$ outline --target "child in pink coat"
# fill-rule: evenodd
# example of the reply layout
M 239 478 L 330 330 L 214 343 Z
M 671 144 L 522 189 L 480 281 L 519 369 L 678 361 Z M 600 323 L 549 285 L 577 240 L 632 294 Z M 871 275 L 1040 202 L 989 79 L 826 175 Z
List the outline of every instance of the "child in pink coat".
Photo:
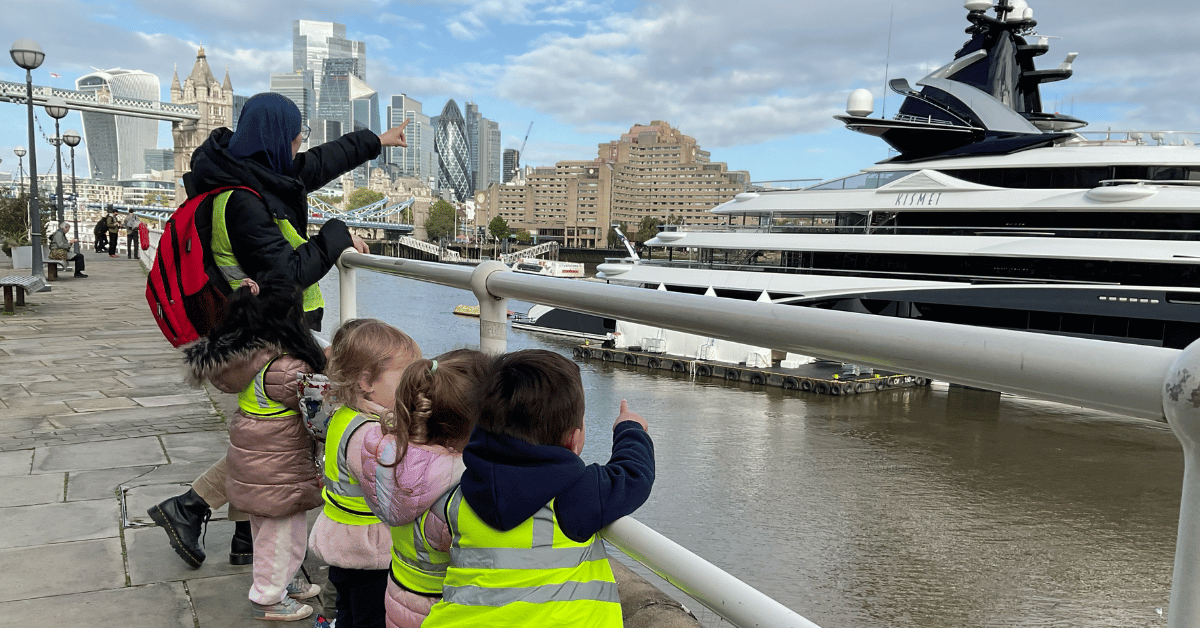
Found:
M 444 566 L 449 562 L 447 554 L 428 551 L 434 546 L 448 546 L 449 539 L 438 536 L 426 538 L 424 530 L 442 529 L 425 511 L 457 481 L 463 470 L 461 455 L 473 427 L 476 395 L 490 361 L 484 354 L 469 350 L 455 350 L 431 360 L 416 360 L 403 373 L 396 394 L 395 412 L 380 423 L 366 427 L 362 452 L 363 492 L 372 511 L 392 528 L 391 568 L 385 600 L 388 628 L 414 628 L 420 625 L 432 606 L 440 599 Z
M 330 382 L 330 394 L 341 405 L 328 421 L 323 446 L 323 508 L 309 536 L 309 546 L 317 557 L 329 564 L 329 581 L 336 589 L 336 625 L 340 628 L 383 628 L 385 621 L 384 597 L 391 557 L 391 538 L 388 526 L 372 515 L 361 495 L 363 473 L 360 460 L 365 437 L 383 416 L 391 411 L 400 374 L 421 354 L 415 342 L 400 330 L 377 319 L 357 319 L 343 323 L 333 338 L 327 372 Z

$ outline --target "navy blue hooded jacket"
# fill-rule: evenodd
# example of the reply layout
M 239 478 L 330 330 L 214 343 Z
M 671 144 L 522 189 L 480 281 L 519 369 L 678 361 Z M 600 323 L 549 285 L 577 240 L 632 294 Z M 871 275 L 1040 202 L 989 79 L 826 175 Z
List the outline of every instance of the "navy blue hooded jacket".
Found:
M 466 469 L 460 482 L 463 497 L 479 517 L 490 526 L 501 531 L 512 530 L 554 499 L 557 518 L 562 531 L 574 541 L 583 542 L 612 522 L 635 511 L 650 495 L 655 473 L 653 445 L 650 435 L 635 421 L 623 421 L 614 428 L 612 455 L 607 465 L 586 464 L 572 451 L 560 446 L 534 445 L 513 437 L 476 429 L 464 451 L 463 459 Z

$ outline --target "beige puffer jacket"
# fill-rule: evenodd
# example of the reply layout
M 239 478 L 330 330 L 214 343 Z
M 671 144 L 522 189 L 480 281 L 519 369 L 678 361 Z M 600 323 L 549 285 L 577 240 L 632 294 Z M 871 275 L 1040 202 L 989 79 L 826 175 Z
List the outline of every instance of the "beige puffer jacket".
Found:
M 297 374 L 314 370 L 308 364 L 289 355 L 283 355 L 271 361 L 264 374 L 265 392 L 268 397 L 297 412 L 273 417 L 248 416 L 239 409 L 229 425 L 230 444 L 227 452 L 228 470 L 226 489 L 229 503 L 247 513 L 267 517 L 282 517 L 311 509 L 322 504 L 318 470 L 314 459 L 315 445 L 302 423 L 298 410 L 298 389 Z M 245 386 L 253 386 L 258 370 Z M 260 352 L 254 358 L 263 359 Z

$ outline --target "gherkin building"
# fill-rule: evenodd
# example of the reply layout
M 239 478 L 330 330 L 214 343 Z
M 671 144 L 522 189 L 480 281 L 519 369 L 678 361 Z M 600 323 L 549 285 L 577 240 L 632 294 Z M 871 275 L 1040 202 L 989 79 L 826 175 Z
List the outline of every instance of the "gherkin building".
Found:
M 469 145 L 466 133 L 465 121 L 456 102 L 450 99 L 445 106 L 438 120 L 435 137 L 435 150 L 437 154 L 438 168 L 437 185 L 439 190 L 451 190 L 456 201 L 462 202 L 472 197 L 474 192 L 472 179 L 469 166 Z

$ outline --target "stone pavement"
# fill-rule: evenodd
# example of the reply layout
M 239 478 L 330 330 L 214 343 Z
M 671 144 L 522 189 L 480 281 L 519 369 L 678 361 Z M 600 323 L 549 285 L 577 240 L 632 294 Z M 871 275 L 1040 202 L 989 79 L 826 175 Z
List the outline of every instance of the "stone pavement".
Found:
M 186 385 L 179 354 L 160 334 L 144 299 L 145 273 L 140 263 L 86 251 L 88 279 L 62 274 L 48 292 L 32 294 L 14 315 L 0 315 L 0 518 L 0 617 L 13 625 L 148 628 L 262 627 L 264 623 L 249 619 L 250 568 L 229 566 L 227 556 L 234 525 L 224 520 L 224 508 L 214 514 L 206 536 L 207 561 L 197 570 L 189 569 L 169 547 L 165 534 L 146 517 L 146 508 L 187 488 L 228 446 L 225 420 L 237 405 L 233 396 Z M 679 604 L 615 562 L 628 626 L 699 626 Z M 333 598 L 324 567 L 311 557 L 305 562 L 309 575 L 326 589 L 315 606 L 331 618 Z M 0 276 L 30 272 L 12 270 L 10 259 L 0 255 Z M 318 511 L 309 511 L 310 527 Z M 309 620 L 290 625 L 310 626 Z
M 144 300 L 145 272 L 138 262 L 85 251 L 88 278 L 73 278 L 66 272 L 45 292 L 30 295 L 14 315 L 0 315 L 0 483 L 0 614 L 7 623 L 31 626 L 228 627 L 265 625 L 249 618 L 249 568 L 228 565 L 227 554 L 233 528 L 222 509 L 214 514 L 206 536 L 208 559 L 199 570 L 189 569 L 171 550 L 162 531 L 150 522 L 144 511 L 160 500 L 179 493 L 227 449 L 225 417 L 233 412 L 232 396 L 187 386 L 179 354 L 161 335 Z M 306 566 L 315 581 L 324 584 L 325 570 L 312 559 Z M 0 255 L 0 275 L 29 273 L 11 270 L 11 260 Z

